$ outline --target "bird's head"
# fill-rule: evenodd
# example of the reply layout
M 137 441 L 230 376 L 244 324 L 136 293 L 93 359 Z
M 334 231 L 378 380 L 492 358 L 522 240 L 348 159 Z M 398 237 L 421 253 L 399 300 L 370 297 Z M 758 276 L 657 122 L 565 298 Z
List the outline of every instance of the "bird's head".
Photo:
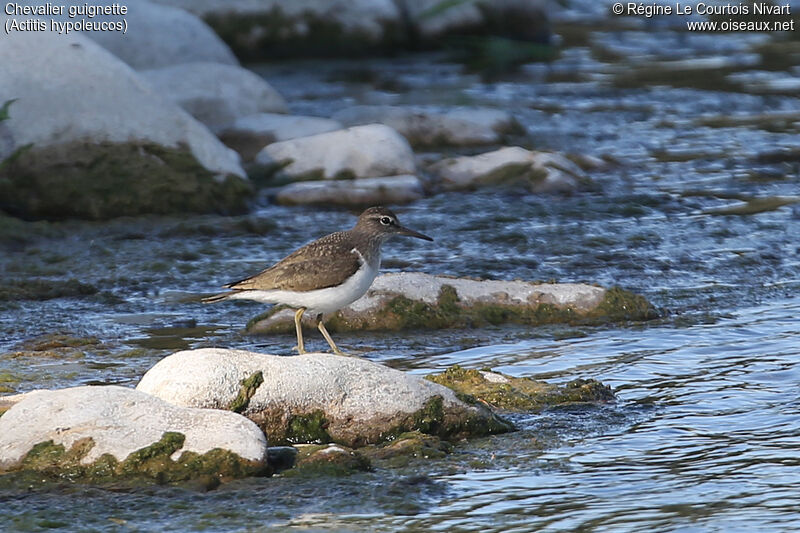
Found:
M 432 238 L 420 233 L 400 225 L 396 215 L 390 209 L 380 206 L 367 208 L 360 216 L 356 225 L 356 229 L 379 235 L 384 239 L 394 235 L 410 236 L 430 241 L 434 241 Z

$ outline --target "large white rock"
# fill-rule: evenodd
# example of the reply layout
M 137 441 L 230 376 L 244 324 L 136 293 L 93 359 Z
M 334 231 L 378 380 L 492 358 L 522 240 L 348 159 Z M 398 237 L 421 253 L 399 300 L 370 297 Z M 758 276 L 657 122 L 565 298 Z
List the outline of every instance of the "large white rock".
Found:
M 285 101 L 277 91 L 264 79 L 250 71 L 239 66 L 205 62 L 180 64 L 152 70 L 144 70 L 139 73 L 156 91 L 183 108 L 215 132 L 234 123 L 238 119 L 259 113 L 287 113 L 288 109 Z
M 145 147 L 156 147 L 187 155 L 222 181 L 231 176 L 244 179 L 245 175 L 236 152 L 226 147 L 205 127 L 184 111 L 155 92 L 127 65 L 81 33 L 61 35 L 51 32 L 13 32 L 0 40 L 0 94 L 18 99 L 11 108 L 11 118 L 3 123 L 10 129 L 16 148 L 32 144 L 28 154 L 37 154 L 30 162 L 36 166 L 35 172 L 53 179 L 63 173 L 60 169 L 76 164 L 85 170 L 90 168 L 87 162 L 99 158 L 109 165 L 113 147 L 123 147 L 127 158 L 118 164 L 129 170 L 140 165 L 153 165 L 157 157 Z M 185 171 L 185 160 L 170 169 L 173 161 L 166 159 L 158 164 L 178 174 Z M 162 184 L 164 193 L 169 194 L 176 185 Z
M 207 24 L 195 15 L 184 10 L 143 0 L 133 0 L 124 4 L 129 8 L 125 16 L 102 15 L 94 17 L 92 21 L 118 21 L 125 19 L 128 24 L 127 32 L 115 31 L 87 31 L 85 34 L 131 66 L 136 69 L 151 69 L 188 62 L 202 61 L 238 65 L 238 61 L 230 49 Z M 88 5 L 109 6 L 110 2 L 93 0 Z M 62 3 L 65 5 L 82 5 L 87 2 L 72 1 Z M 64 17 L 60 20 L 72 20 Z
M 68 450 L 79 440 L 90 438 L 95 444 L 80 462 L 89 465 L 106 453 L 123 462 L 131 453 L 160 441 L 165 432 L 177 432 L 185 435 L 184 446 L 173 454 L 172 459 L 177 461 L 185 451 L 203 454 L 217 448 L 232 452 L 245 460 L 263 464 L 267 456 L 267 441 L 260 429 L 250 420 L 233 412 L 179 407 L 142 392 L 119 386 L 83 386 L 66 389 L 39 391 L 28 394 L 0 417 L 0 470 L 15 467 L 36 444 L 52 441 Z
M 136 389 L 180 406 L 211 408 L 226 408 L 238 395 L 242 381 L 258 372 L 262 372 L 263 382 L 251 397 L 248 406 L 242 413 L 259 424 L 272 441 L 284 439 L 296 440 L 302 437 L 292 434 L 293 422 L 299 418 L 321 414 L 325 421 L 324 429 L 334 441 L 353 446 L 376 442 L 388 438 L 391 432 L 401 427 L 407 430 L 413 428 L 448 436 L 470 433 L 477 434 L 508 429 L 485 408 L 462 403 L 451 390 L 425 380 L 420 376 L 409 374 L 360 358 L 314 353 L 297 356 L 279 356 L 236 350 L 210 348 L 178 352 L 161 360 L 143 376 Z M 432 424 L 416 415 L 437 400 L 441 402 L 441 410 L 427 415 L 437 421 Z
M 464 156 L 444 159 L 430 166 L 429 170 L 440 178 L 443 188 L 448 190 L 471 189 L 480 186 L 494 184 L 527 183 L 533 192 L 573 191 L 586 176 L 582 169 L 561 154 L 529 151 L 519 147 L 506 147 L 501 149 L 474 156 Z
M 381 204 L 399 204 L 408 203 L 422 198 L 424 194 L 422 183 L 418 177 L 411 175 L 396 176 L 350 180 L 327 180 L 295 182 L 280 189 L 276 196 L 277 203 L 288 205 L 322 204 L 329 205 L 354 206 L 365 206 Z
M 390 127 L 380 124 L 370 124 L 271 144 L 265 147 L 256 157 L 256 163 L 267 165 L 281 164 L 286 166 L 281 170 L 294 179 L 323 179 L 377 177 L 416 173 L 414 155 L 406 139 Z
M 335 114 L 332 118 L 348 126 L 372 123 L 381 123 L 393 128 L 403 135 L 412 145 L 419 146 L 444 145 L 474 145 L 498 143 L 502 140 L 503 134 L 515 128 L 516 122 L 509 112 L 488 108 L 457 108 L 444 110 L 423 106 L 378 106 L 363 105 L 347 108 Z
M 227 145 L 237 150 L 245 160 L 252 160 L 261 149 L 271 143 L 338 130 L 344 128 L 342 124 L 334 120 L 318 117 L 291 115 L 275 113 L 259 113 L 236 119 L 234 123 L 220 132 L 219 136 Z

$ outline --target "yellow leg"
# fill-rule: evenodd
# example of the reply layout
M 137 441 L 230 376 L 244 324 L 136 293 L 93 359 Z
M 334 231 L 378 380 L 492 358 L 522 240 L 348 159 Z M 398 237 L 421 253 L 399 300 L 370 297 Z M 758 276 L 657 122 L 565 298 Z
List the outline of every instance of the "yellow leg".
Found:
M 295 321 L 297 340 L 297 345 L 298 353 L 302 355 L 306 353 L 304 347 L 303 336 L 302 331 L 301 320 L 303 313 L 307 310 L 304 308 L 299 308 L 295 314 Z
M 322 314 L 317 316 L 317 326 L 319 330 L 331 348 L 334 354 L 344 356 L 348 354 L 346 354 L 338 349 L 332 338 L 325 327 L 322 321 Z

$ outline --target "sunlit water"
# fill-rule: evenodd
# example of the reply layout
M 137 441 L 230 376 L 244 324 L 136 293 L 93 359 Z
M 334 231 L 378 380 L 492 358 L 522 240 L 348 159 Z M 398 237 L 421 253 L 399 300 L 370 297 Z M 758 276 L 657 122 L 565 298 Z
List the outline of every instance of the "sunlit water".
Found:
M 334 479 L 248 478 L 206 493 L 178 487 L 98 488 L 72 485 L 0 489 L 0 529 L 258 530 L 264 528 L 355 531 L 398 530 L 475 531 L 585 530 L 610 531 L 791 531 L 800 521 L 800 317 L 800 203 L 739 217 L 712 214 L 748 199 L 798 195 L 800 98 L 777 89 L 738 86 L 725 75 L 760 70 L 759 48 L 769 37 L 727 35 L 709 36 L 597 27 L 549 66 L 532 65 L 501 81 L 486 82 L 427 56 L 375 62 L 276 65 L 258 68 L 288 97 L 293 112 L 327 115 L 354 103 L 473 103 L 511 109 L 527 131 L 524 145 L 614 159 L 606 169 L 590 171 L 594 185 L 572 196 L 536 196 L 515 188 L 439 194 L 398 210 L 403 223 L 436 237 L 436 243 L 398 241 L 386 245 L 384 269 L 481 277 L 590 282 L 624 287 L 647 296 L 664 316 L 650 323 L 607 326 L 494 327 L 463 331 L 335 334 L 341 346 L 393 367 L 424 374 L 457 364 L 559 382 L 589 376 L 615 387 L 616 404 L 562 408 L 514 418 L 519 432 L 459 444 L 448 458 Z M 0 357 L 0 385 L 16 391 L 104 382 L 133 385 L 155 361 L 177 349 L 207 346 L 243 347 L 266 352 L 289 353 L 292 336 L 255 337 L 242 334 L 244 323 L 263 308 L 250 303 L 202 306 L 195 297 L 272 263 L 301 243 L 354 222 L 350 212 L 313 208 L 283 208 L 263 202 L 251 215 L 126 219 L 103 224 L 72 222 L 36 226 L 33 237 L 5 248 L 0 263 L 4 283 L 33 278 L 78 279 L 98 289 L 95 295 L 39 301 L 0 301 L 0 353 L 16 350 L 25 339 L 52 332 L 97 337 L 100 344 L 68 358 Z M 645 68 L 648 62 L 721 56 L 739 58 L 740 68 L 680 72 L 668 84 Z M 347 82 L 348 73 L 367 68 L 376 74 L 363 83 Z M 324 348 L 324 341 L 313 336 L 310 347 Z

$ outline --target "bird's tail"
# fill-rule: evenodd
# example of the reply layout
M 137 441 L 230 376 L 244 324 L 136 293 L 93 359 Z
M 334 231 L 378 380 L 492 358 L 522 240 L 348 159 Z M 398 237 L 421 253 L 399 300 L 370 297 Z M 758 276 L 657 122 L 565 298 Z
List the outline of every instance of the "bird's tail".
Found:
M 207 297 L 201 299 L 202 303 L 213 303 L 218 302 L 224 300 L 228 298 L 232 295 L 236 293 L 236 291 L 231 291 L 229 292 L 221 293 Z

